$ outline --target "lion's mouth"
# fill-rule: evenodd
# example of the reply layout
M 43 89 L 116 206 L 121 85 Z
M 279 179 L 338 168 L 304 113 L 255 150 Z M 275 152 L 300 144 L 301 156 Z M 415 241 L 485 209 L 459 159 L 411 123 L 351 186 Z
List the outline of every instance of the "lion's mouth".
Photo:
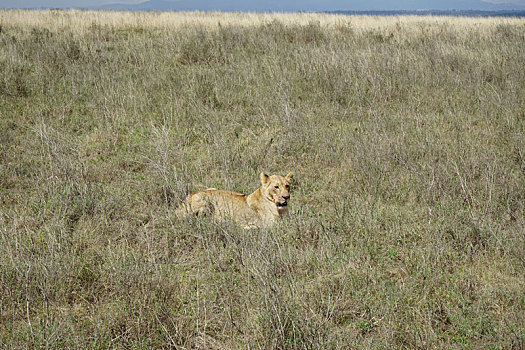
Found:
M 280 202 L 276 203 L 278 208 L 286 207 L 287 206 L 287 202 L 278 203 Z

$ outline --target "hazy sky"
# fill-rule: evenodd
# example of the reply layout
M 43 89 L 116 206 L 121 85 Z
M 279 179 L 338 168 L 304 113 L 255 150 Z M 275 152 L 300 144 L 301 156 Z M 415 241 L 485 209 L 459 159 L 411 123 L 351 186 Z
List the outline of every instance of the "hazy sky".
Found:
M 89 7 L 102 5 L 111 3 L 130 4 L 134 4 L 143 2 L 146 0 L 0 0 L 0 8 L 26 8 L 51 7 L 60 8 L 83 7 Z M 521 6 L 525 6 L 525 0 L 481 0 L 481 2 L 499 4 L 513 4 Z M 244 3 L 249 6 L 249 4 L 256 4 L 260 5 L 265 3 L 265 1 L 255 0 L 246 0 Z M 349 4 L 345 7 L 340 9 L 352 9 L 352 3 L 362 3 L 362 1 L 355 1 L 349 0 L 343 3 Z M 421 6 L 428 9 L 428 1 L 418 0 L 413 0 L 409 2 L 415 6 L 419 3 L 425 3 L 426 6 Z M 394 2 L 386 0 L 381 1 L 376 1 L 373 3 L 384 3 L 386 8 L 391 8 Z M 435 8 L 441 8 L 440 3 L 446 2 L 450 2 L 437 0 L 432 2 L 435 4 Z M 324 2 L 323 0 L 319 0 L 318 2 L 321 7 Z M 284 4 L 288 2 L 287 0 L 282 0 L 280 3 Z M 182 0 L 167 0 L 170 1 L 177 2 Z M 213 0 L 207 2 L 213 4 Z

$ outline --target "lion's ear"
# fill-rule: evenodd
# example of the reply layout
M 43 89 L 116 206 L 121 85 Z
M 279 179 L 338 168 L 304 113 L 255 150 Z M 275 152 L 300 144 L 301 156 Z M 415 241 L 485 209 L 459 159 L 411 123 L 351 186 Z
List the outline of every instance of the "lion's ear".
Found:
M 287 180 L 292 180 L 293 178 L 293 173 L 289 172 L 285 177 Z
M 263 172 L 263 173 L 260 174 L 261 183 L 264 184 L 266 184 L 269 180 L 269 176 Z

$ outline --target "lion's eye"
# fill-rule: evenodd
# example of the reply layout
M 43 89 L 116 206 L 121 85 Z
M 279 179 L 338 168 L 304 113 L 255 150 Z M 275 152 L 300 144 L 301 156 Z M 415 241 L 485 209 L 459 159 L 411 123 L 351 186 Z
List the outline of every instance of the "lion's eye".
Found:
M 279 186 L 274 186 L 275 189 L 279 189 Z

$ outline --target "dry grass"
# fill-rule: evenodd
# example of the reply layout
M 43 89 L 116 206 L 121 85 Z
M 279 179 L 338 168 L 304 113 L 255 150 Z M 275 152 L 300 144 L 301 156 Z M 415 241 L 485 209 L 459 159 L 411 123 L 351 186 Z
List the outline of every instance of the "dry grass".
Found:
M 97 348 L 447 348 L 525 348 L 525 213 L 525 70 L 525 22 L 520 19 L 365 17 L 304 14 L 134 13 L 72 11 L 0 11 L 0 343 L 6 347 Z M 289 218 L 273 229 L 242 231 L 235 226 L 204 220 L 176 221 L 172 212 L 187 192 L 206 186 L 248 192 L 257 186 L 258 172 L 296 173 L 297 180 Z
M 419 33 L 422 25 L 432 32 L 432 26 L 449 26 L 449 30 L 468 31 L 475 25 L 477 33 L 489 34 L 495 25 L 504 25 L 523 26 L 523 20 L 518 18 L 491 18 L 471 17 L 459 18 L 423 16 L 355 16 L 315 13 L 234 13 L 212 12 L 128 12 L 71 10 L 67 11 L 59 10 L 43 10 L 39 11 L 25 10 L 5 10 L 0 12 L 0 20 L 4 26 L 9 26 L 30 28 L 35 27 L 52 31 L 68 30 L 76 34 L 85 34 L 95 25 L 113 29 L 120 29 L 132 27 L 145 29 L 168 30 L 187 29 L 191 27 L 214 29 L 222 25 L 245 27 L 250 27 L 266 25 L 274 21 L 289 25 L 298 25 L 303 26 L 313 23 L 319 24 L 323 28 L 332 28 L 350 26 L 357 31 L 372 29 L 392 29 L 399 25 L 405 25 L 405 33 L 411 30 Z

